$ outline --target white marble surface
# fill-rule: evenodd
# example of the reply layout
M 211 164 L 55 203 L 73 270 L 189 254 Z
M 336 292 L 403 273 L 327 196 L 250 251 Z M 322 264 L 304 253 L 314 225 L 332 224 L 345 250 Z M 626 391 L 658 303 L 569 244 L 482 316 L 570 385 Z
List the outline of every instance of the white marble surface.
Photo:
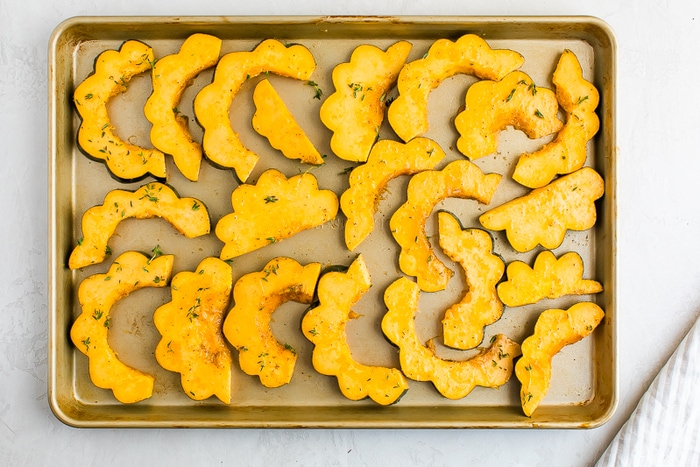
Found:
M 700 100 L 696 79 L 700 74 L 700 3 L 693 0 L 667 2 L 651 0 L 532 1 L 474 1 L 408 0 L 391 2 L 307 0 L 293 2 L 258 0 L 254 2 L 170 0 L 166 2 L 123 0 L 100 2 L 93 0 L 0 0 L 0 130 L 4 168 L 0 173 L 2 215 L 0 253 L 0 465 L 413 465 L 588 465 L 595 461 L 632 411 L 647 387 L 700 313 L 700 216 L 697 174 L 700 167 L 700 132 L 697 127 Z M 595 15 L 610 23 L 618 40 L 618 114 L 619 286 L 618 305 L 620 400 L 618 410 L 608 423 L 593 430 L 77 430 L 63 425 L 50 412 L 47 402 L 47 55 L 49 35 L 60 21 L 75 15 L 152 15 L 346 14 L 535 15 Z

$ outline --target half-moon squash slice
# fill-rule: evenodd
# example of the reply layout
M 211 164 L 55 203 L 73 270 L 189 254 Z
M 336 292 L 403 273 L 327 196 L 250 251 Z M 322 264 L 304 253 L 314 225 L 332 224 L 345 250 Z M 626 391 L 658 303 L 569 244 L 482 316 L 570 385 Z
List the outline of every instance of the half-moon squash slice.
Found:
M 164 153 L 172 155 L 175 165 L 186 178 L 192 181 L 197 181 L 202 157 L 202 146 L 193 139 L 188 130 L 188 119 L 178 109 L 182 94 L 186 88 L 199 73 L 215 65 L 218 61 L 222 42 L 219 38 L 206 34 L 197 33 L 190 36 L 183 42 L 178 52 L 161 58 L 153 65 L 152 76 L 153 91 L 145 103 L 144 114 L 152 125 L 150 136 L 152 144 Z
M 449 399 L 460 399 L 466 396 L 477 386 L 496 388 L 506 383 L 512 375 L 514 358 L 520 355 L 520 346 L 505 335 L 497 335 L 489 347 L 470 359 L 462 361 L 443 360 L 436 355 L 429 341 L 427 346 L 420 341 L 415 326 L 415 316 L 418 311 L 419 287 L 406 277 L 402 277 L 391 284 L 385 291 L 384 298 L 388 310 L 382 320 L 382 329 L 386 337 L 398 347 L 402 371 L 408 378 L 418 381 L 430 381 L 441 395 Z
M 322 375 L 336 376 L 340 390 L 345 397 L 351 400 L 360 400 L 368 397 L 380 405 L 389 405 L 395 403 L 408 389 L 407 381 L 401 371 L 395 368 L 365 365 L 358 362 L 353 358 L 347 341 L 346 326 L 349 320 L 359 316 L 351 310 L 353 306 L 371 287 L 371 278 L 363 258 L 360 254 L 345 272 L 328 272 L 321 277 L 318 286 L 318 306 L 311 308 L 305 315 L 302 321 L 302 330 L 307 339 L 314 344 L 312 359 L 313 366 Z
M 70 269 L 77 269 L 102 262 L 107 254 L 107 244 L 121 221 L 128 218 L 145 219 L 157 217 L 165 219 L 181 233 L 189 238 L 198 237 L 209 233 L 211 224 L 208 211 L 202 202 L 194 198 L 180 197 L 170 186 L 160 183 L 154 182 L 143 185 L 135 191 L 130 191 L 117 189 L 109 192 L 105 197 L 103 204 L 88 209 L 82 216 L 82 230 L 83 236 L 71 253 L 68 263 Z
M 234 306 L 226 317 L 223 330 L 228 341 L 238 350 L 240 367 L 247 374 L 259 377 L 262 384 L 267 387 L 274 388 L 289 383 L 293 375 L 297 354 L 292 345 L 280 343 L 272 333 L 271 326 L 271 318 L 274 311 L 287 301 L 292 301 L 308 304 L 312 302 L 321 268 L 320 263 L 313 263 L 303 266 L 293 259 L 284 257 L 279 257 L 268 262 L 262 271 L 249 273 L 241 277 L 234 286 Z
M 179 373 L 182 387 L 186 395 L 194 400 L 204 400 L 214 395 L 226 404 L 230 403 L 231 385 L 231 353 L 223 337 L 221 326 L 230 301 L 232 282 L 231 266 L 217 258 L 210 257 L 202 260 L 194 271 L 183 271 L 176 274 L 171 283 L 172 300 L 158 308 L 154 314 L 154 323 L 162 337 L 155 350 L 155 355 L 159 364 L 167 370 Z
M 81 282 L 78 291 L 78 297 L 81 308 L 81 313 L 71 327 L 70 336 L 73 343 L 89 360 L 89 372 L 91 380 L 97 387 L 112 390 L 115 398 L 123 403 L 133 403 L 149 398 L 153 394 L 154 377 L 127 365 L 120 360 L 108 341 L 108 331 L 110 324 L 110 312 L 116 302 L 137 290 L 147 287 L 163 287 L 168 284 L 172 270 L 174 255 L 166 255 L 150 258 L 138 252 L 128 251 L 119 256 L 112 264 L 106 274 L 96 274 L 88 277 Z
M 166 176 L 165 154 L 158 150 L 135 145 L 121 139 L 116 133 L 108 112 L 108 103 L 112 97 L 127 90 L 129 83 L 134 76 L 149 71 L 155 62 L 153 51 L 150 46 L 136 40 L 130 40 L 123 43 L 119 51 L 109 50 L 102 52 L 96 59 L 94 72 L 78 85 L 74 92 L 74 103 L 82 120 L 78 132 L 78 147 L 90 157 L 104 162 L 112 175 L 120 181 L 133 181 L 141 179 L 150 174 L 161 179 Z

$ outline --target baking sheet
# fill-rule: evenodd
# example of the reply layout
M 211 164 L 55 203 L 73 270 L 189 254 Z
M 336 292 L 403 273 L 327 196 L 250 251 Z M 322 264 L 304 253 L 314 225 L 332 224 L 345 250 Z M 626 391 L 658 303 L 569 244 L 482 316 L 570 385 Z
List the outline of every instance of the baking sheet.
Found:
M 593 17 L 461 17 L 202 17 L 184 18 L 142 17 L 84 17 L 67 20 L 56 28 L 50 43 L 49 97 L 50 147 L 50 264 L 49 403 L 57 418 L 72 426 L 147 427 L 559 427 L 574 428 L 598 426 L 610 417 L 616 404 L 615 299 L 615 43 L 609 27 Z M 95 57 L 104 49 L 117 49 L 127 39 L 138 39 L 153 47 L 156 58 L 176 52 L 184 39 L 197 31 L 223 38 L 222 53 L 251 50 L 265 38 L 306 45 L 319 64 L 312 78 L 324 92 L 320 101 L 313 88 L 294 80 L 268 76 L 320 152 L 328 155 L 325 165 L 311 169 L 322 187 L 341 193 L 347 186 L 346 168 L 356 165 L 333 156 L 329 147 L 330 134 L 317 116 L 322 100 L 333 92 L 331 68 L 347 60 L 356 45 L 371 43 L 383 49 L 401 39 L 414 44 L 408 60 L 420 58 L 437 38 L 456 39 L 465 33 L 479 34 L 494 48 L 511 48 L 526 57 L 522 69 L 541 87 L 551 87 L 551 74 L 563 49 L 572 49 L 580 60 L 586 77 L 599 88 L 601 129 L 589 145 L 588 163 L 606 180 L 606 194 L 598 203 L 598 222 L 592 230 L 569 233 L 555 254 L 575 250 L 584 258 L 585 277 L 601 281 L 606 291 L 595 296 L 569 297 L 506 310 L 500 321 L 486 328 L 485 343 L 495 333 L 504 333 L 519 342 L 531 333 L 538 313 L 549 307 L 567 308 L 577 301 L 593 300 L 606 311 L 606 317 L 591 337 L 564 349 L 554 359 L 552 387 L 532 418 L 523 416 L 518 399 L 519 383 L 514 375 L 501 389 L 477 388 L 463 400 L 451 401 L 440 396 L 430 383 L 409 382 L 411 388 L 395 406 L 381 407 L 370 401 L 349 401 L 340 394 L 335 378 L 318 374 L 311 366 L 312 345 L 301 335 L 300 322 L 306 306 L 289 302 L 274 313 L 273 333 L 293 346 L 299 355 L 292 383 L 280 388 L 264 389 L 257 378 L 243 374 L 234 359 L 231 405 L 213 399 L 197 402 L 188 398 L 180 388 L 179 375 L 159 368 L 152 353 L 160 337 L 152 323 L 153 310 L 170 299 L 169 289 L 140 289 L 113 307 L 110 343 L 125 363 L 156 376 L 154 397 L 133 405 L 118 404 L 110 392 L 95 387 L 88 378 L 86 357 L 74 348 L 67 333 L 78 312 L 77 287 L 83 277 L 108 270 L 109 262 L 70 272 L 65 263 L 80 234 L 80 217 L 87 208 L 101 203 L 107 191 L 117 188 L 135 189 L 143 183 L 116 182 L 101 163 L 87 159 L 75 145 L 79 120 L 72 103 L 73 88 L 92 72 Z M 397 268 L 398 249 L 387 227 L 392 213 L 405 199 L 406 176 L 390 182 L 376 217 L 375 232 L 352 253 L 343 243 L 344 215 L 322 226 L 233 260 L 234 280 L 247 272 L 258 271 L 274 256 L 290 256 L 304 264 L 315 260 L 325 266 L 348 265 L 362 252 L 372 275 L 373 287 L 354 308 L 362 317 L 348 324 L 348 338 L 355 358 L 363 363 L 398 367 L 397 350 L 381 335 L 380 322 L 386 309 L 381 298 L 386 287 L 401 275 Z M 131 249 L 148 252 L 158 244 L 164 253 L 176 253 L 174 272 L 193 269 L 205 256 L 218 256 L 222 243 L 212 234 L 200 239 L 184 239 L 165 220 L 127 220 L 121 223 L 109 244 L 114 256 Z M 437 141 L 448 155 L 437 168 L 462 157 L 454 147 L 458 136 L 452 122 L 474 77 L 460 75 L 447 79 L 431 94 L 429 103 L 430 131 L 424 135 Z M 230 194 L 238 183 L 230 170 L 219 170 L 204 161 L 198 183 L 185 180 L 168 158 L 168 182 L 183 196 L 193 196 L 207 203 L 213 224 L 231 211 Z M 231 121 L 244 143 L 262 157 L 248 181 L 254 182 L 263 170 L 274 167 L 291 176 L 310 168 L 286 159 L 251 129 L 250 120 L 254 111 L 251 95 L 258 78 L 244 85 L 232 104 Z M 509 178 L 520 153 L 535 150 L 550 139 L 531 140 L 513 129 L 500 133 L 498 153 L 474 161 L 484 171 L 504 174 L 490 208 L 527 191 Z M 149 147 L 149 125 L 141 109 L 151 90 L 148 74 L 133 78 L 128 91 L 110 102 L 110 116 L 121 137 Z M 462 268 L 441 257 L 456 272 L 445 292 L 421 295 L 418 329 L 423 339 L 439 336 L 441 314 L 465 292 Z M 456 213 L 465 227 L 479 227 L 477 217 L 488 208 L 473 201 L 448 199 L 436 207 Z M 213 70 L 206 70 L 185 92 L 179 110 L 189 116 L 192 135 L 201 141 L 201 129 L 195 124 L 191 103 L 197 91 L 211 80 Z M 495 232 L 495 251 L 507 261 L 518 259 L 531 263 L 539 249 L 519 255 L 508 246 L 503 232 Z M 440 347 L 440 356 L 461 360 L 474 354 Z M 380 138 L 397 139 L 385 121 Z M 427 226 L 429 236 L 437 229 L 434 218 Z

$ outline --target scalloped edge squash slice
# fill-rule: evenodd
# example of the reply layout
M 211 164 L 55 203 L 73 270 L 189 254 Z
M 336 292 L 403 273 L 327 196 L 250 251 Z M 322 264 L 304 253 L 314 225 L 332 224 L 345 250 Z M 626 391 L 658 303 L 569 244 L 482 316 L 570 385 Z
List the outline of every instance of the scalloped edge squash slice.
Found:
M 156 149 L 149 149 L 129 143 L 115 134 L 115 128 L 112 124 L 107 107 L 111 98 L 120 93 L 127 91 L 129 83 L 134 76 L 149 71 L 155 62 L 153 51 L 151 47 L 139 41 L 130 40 L 123 43 L 119 50 L 108 50 L 101 53 L 95 61 L 94 73 L 81 82 L 74 91 L 74 102 L 81 119 L 77 140 L 79 148 L 88 156 L 104 163 L 113 177 L 120 181 L 135 181 L 143 178 L 150 174 L 161 179 L 166 176 L 165 154 Z
M 115 398 L 122 403 L 134 403 L 151 397 L 153 392 L 154 377 L 129 366 L 119 360 L 117 353 L 111 348 L 108 339 L 108 332 L 110 324 L 110 312 L 115 303 L 133 292 L 145 287 L 166 287 L 170 278 L 174 259 L 174 255 L 165 255 L 150 259 L 141 253 L 129 251 L 119 256 L 112 264 L 106 274 L 96 274 L 88 277 L 81 282 L 78 291 L 78 298 L 81 308 L 81 313 L 71 327 L 70 338 L 77 349 L 88 357 L 90 379 L 97 387 L 112 390 Z
M 496 231 L 505 230 L 509 243 L 517 252 L 525 252 L 534 248 L 539 244 L 548 249 L 555 249 L 561 244 L 568 229 L 580 231 L 589 229 L 595 224 L 597 216 L 595 202 L 604 195 L 604 181 L 596 171 L 587 166 L 571 174 L 560 177 L 545 187 L 533 190 L 526 195 L 507 202 L 481 215 L 478 219 L 485 228 Z
M 278 150 L 289 159 L 297 159 L 304 163 L 319 165 L 325 163 L 323 158 L 298 123 L 280 96 L 268 80 L 264 79 L 257 84 L 253 93 L 253 99 L 256 109 L 252 119 L 252 126 L 257 133 L 266 138 L 272 147 Z
M 464 398 L 477 386 L 495 388 L 504 385 L 510 378 L 513 372 L 513 359 L 520 355 L 520 345 L 503 334 L 495 336 L 490 346 L 468 360 L 460 361 L 443 360 L 436 355 L 431 340 L 427 346 L 421 343 L 416 332 L 415 317 L 419 312 L 418 305 L 420 290 L 416 284 L 403 276 L 391 284 L 385 291 L 384 300 L 388 310 L 382 320 L 381 327 L 386 337 L 398 347 L 402 371 L 407 377 L 416 381 L 430 381 L 441 395 L 452 400 Z
M 230 301 L 232 282 L 232 271 L 230 266 L 217 258 L 210 257 L 202 260 L 194 271 L 183 271 L 176 274 L 171 281 L 171 301 L 157 308 L 153 317 L 155 325 L 162 337 L 156 347 L 155 356 L 158 362 L 164 369 L 179 373 L 182 387 L 186 395 L 194 400 L 204 400 L 214 395 L 224 403 L 229 404 L 231 395 L 231 370 L 232 360 L 230 351 L 223 337 L 221 326 Z
M 240 367 L 246 374 L 259 377 L 262 384 L 267 387 L 272 388 L 283 386 L 291 381 L 297 358 L 296 351 L 288 344 L 283 344 L 276 339 L 271 330 L 271 319 L 275 310 L 288 301 L 311 304 L 321 270 L 321 263 L 313 263 L 302 265 L 292 258 L 278 257 L 267 263 L 262 271 L 249 273 L 241 277 L 234 286 L 234 306 L 225 319 L 223 330 L 228 341 L 238 350 Z
M 323 224 L 335 218 L 338 210 L 338 198 L 332 190 L 319 189 L 315 177 L 307 172 L 288 178 L 276 169 L 267 169 L 259 178 L 255 185 L 243 184 L 234 189 L 231 196 L 233 212 L 222 217 L 215 226 L 215 234 L 224 244 L 219 257 L 224 260 L 236 257 L 290 237 L 300 232 Z
M 349 320 L 360 316 L 352 311 L 353 306 L 371 287 L 371 278 L 363 258 L 360 254 L 345 272 L 330 272 L 323 275 L 320 280 L 317 289 L 319 304 L 308 311 L 302 320 L 302 331 L 306 338 L 314 344 L 312 359 L 313 366 L 320 374 L 337 377 L 340 392 L 349 400 L 359 400 L 369 397 L 375 402 L 383 406 L 395 403 L 408 389 L 408 383 L 400 370 L 381 366 L 370 366 L 362 364 L 353 359 L 348 343 L 345 329 Z
M 521 382 L 520 398 L 523 411 L 528 417 L 532 415 L 548 392 L 552 375 L 552 358 L 564 347 L 579 341 L 592 333 L 604 317 L 604 311 L 597 305 L 591 302 L 582 302 L 574 305 L 567 310 L 555 309 L 546 310 L 541 313 L 536 322 L 533 335 L 526 338 L 522 344 L 522 356 L 515 365 L 516 378 Z
M 407 187 L 407 201 L 398 208 L 390 219 L 390 229 L 394 238 L 401 248 L 399 256 L 399 267 L 406 275 L 415 276 L 422 291 L 433 292 L 445 289 L 453 273 L 434 253 L 425 231 L 425 225 L 435 206 L 441 201 L 449 197 L 473 199 L 483 204 L 488 204 L 503 177 L 499 174 L 484 174 L 478 166 L 467 160 L 458 160 L 450 163 L 441 170 L 428 170 L 413 175 Z
M 478 346 L 483 340 L 483 328 L 497 321 L 502 315 L 504 307 L 497 294 L 496 285 L 500 280 L 505 270 L 505 265 L 501 257 L 493 252 L 493 239 L 489 233 L 480 229 L 463 229 L 459 221 L 452 213 L 438 212 L 439 244 L 448 257 L 463 268 L 466 279 L 466 293 L 460 301 L 448 308 L 442 321 L 443 337 L 444 344 L 450 347 L 466 350 Z
M 600 122 L 596 112 L 599 101 L 599 93 L 595 86 L 584 78 L 581 66 L 574 53 L 567 49 L 561 55 L 552 79 L 555 86 L 557 99 L 567 116 L 567 120 L 555 139 L 536 152 L 521 155 L 516 165 L 512 178 L 519 183 L 530 188 L 537 188 L 547 185 L 556 175 L 570 173 L 582 167 L 585 163 L 587 155 L 587 143 L 599 130 Z
M 497 286 L 498 295 L 506 306 L 515 307 L 535 303 L 546 298 L 553 299 L 568 295 L 596 294 L 603 291 L 602 285 L 597 281 L 583 279 L 584 266 L 581 256 L 575 252 L 567 252 L 557 259 L 552 251 L 546 250 L 538 254 L 532 267 L 521 261 L 514 261 L 508 264 L 506 271 L 508 279 Z
M 176 166 L 187 179 L 197 182 L 202 158 L 202 146 L 192 138 L 188 129 L 188 118 L 178 111 L 179 102 L 184 91 L 199 73 L 214 66 L 218 61 L 222 43 L 221 39 L 207 34 L 196 33 L 188 37 L 182 44 L 178 52 L 161 58 L 154 64 L 151 75 L 153 91 L 144 105 L 144 114 L 151 124 L 150 138 L 153 145 L 161 151 L 172 156 Z
M 245 182 L 259 159 L 258 155 L 244 146 L 238 135 L 231 126 L 229 112 L 235 96 L 244 82 L 262 73 L 268 72 L 300 80 L 308 80 L 317 66 L 312 54 L 306 47 L 296 44 L 288 47 L 273 38 L 261 42 L 252 52 L 230 52 L 221 57 L 216 67 L 212 83 L 201 89 L 195 97 L 194 104 L 195 116 L 204 130 L 203 143 L 204 155 L 215 165 L 225 168 L 233 168 L 238 178 Z
M 454 124 L 460 135 L 457 141 L 457 147 L 460 152 L 472 160 L 494 153 L 497 149 L 499 132 L 510 126 L 522 131 L 531 139 L 537 139 L 559 131 L 563 125 L 557 116 L 559 108 L 555 93 L 549 89 L 538 87 L 528 75 L 520 71 L 514 71 L 499 81 L 480 81 L 469 87 L 465 100 L 465 109 L 456 116 Z
M 395 83 L 401 69 L 404 65 L 412 47 L 411 42 L 399 41 L 387 48 L 386 52 L 373 45 L 361 45 L 354 49 L 349 62 L 339 64 L 333 69 L 332 80 L 336 91 L 321 104 L 320 117 L 323 124 L 333 132 L 330 143 L 331 148 L 335 155 L 342 159 L 357 162 L 367 161 L 371 149 L 377 140 L 384 117 L 386 106 L 386 94 Z
M 412 140 L 408 143 L 402 143 L 390 140 L 380 140 L 373 146 L 366 163 L 354 168 L 351 172 L 349 178 L 349 188 L 340 196 L 340 206 L 347 219 L 344 234 L 347 248 L 352 251 L 374 230 L 374 218 L 382 193 L 389 181 L 399 176 L 414 174 L 421 171 L 433 169 L 445 156 L 444 152 L 435 141 L 420 137 Z
M 428 100 L 430 92 L 437 87 L 446 79 L 457 74 L 470 74 L 482 79 L 498 80 L 522 65 L 525 59 L 515 51 L 503 49 L 493 49 L 479 36 L 472 34 L 466 34 L 454 42 L 447 39 L 439 39 L 433 43 L 424 57 L 407 63 L 400 72 L 397 83 L 399 95 L 388 108 L 388 121 L 398 136 L 405 142 L 428 131 Z
M 77 269 L 102 262 L 107 254 L 107 244 L 121 221 L 128 218 L 147 219 L 158 217 L 165 219 L 187 238 L 193 238 L 208 234 L 211 226 L 208 210 L 202 202 L 194 198 L 181 198 L 170 186 L 156 182 L 143 185 L 135 191 L 115 189 L 105 195 L 103 204 L 91 207 L 83 214 L 81 224 L 83 236 L 71 253 L 68 263 L 69 269 Z

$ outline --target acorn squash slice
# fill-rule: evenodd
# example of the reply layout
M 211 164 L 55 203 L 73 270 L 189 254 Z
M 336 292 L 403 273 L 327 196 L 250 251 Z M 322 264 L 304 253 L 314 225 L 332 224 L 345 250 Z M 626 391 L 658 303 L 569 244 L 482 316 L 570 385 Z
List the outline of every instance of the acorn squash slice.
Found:
M 319 190 L 316 178 L 308 172 L 288 178 L 275 169 L 269 169 L 262 174 L 255 185 L 243 184 L 234 189 L 231 195 L 233 211 L 220 219 L 215 228 L 215 234 L 224 244 L 219 257 L 224 260 L 236 257 L 290 237 L 300 232 L 323 224 L 336 217 L 338 209 L 338 198 L 332 190 Z
M 289 110 L 280 96 L 268 80 L 264 79 L 256 85 L 253 95 L 253 99 L 256 109 L 252 119 L 253 129 L 259 134 L 267 138 L 272 147 L 281 151 L 283 155 L 289 159 L 297 159 L 304 163 L 319 165 L 324 164 L 324 159 L 315 147 Z
M 522 408 L 526 416 L 531 416 L 548 392 L 552 375 L 552 358 L 564 347 L 579 341 L 592 333 L 604 317 L 604 311 L 596 304 L 589 302 L 582 302 L 574 305 L 567 310 L 555 309 L 546 310 L 541 313 L 536 322 L 533 334 L 525 339 L 522 344 L 522 356 L 515 365 L 515 373 L 517 378 L 521 383 L 520 395 Z
M 119 256 L 112 264 L 106 274 L 96 274 L 88 277 L 80 283 L 78 294 L 81 312 L 71 327 L 70 337 L 77 349 L 89 358 L 89 374 L 92 382 L 98 387 L 112 390 L 115 398 L 122 403 L 134 403 L 151 397 L 153 392 L 154 377 L 129 366 L 119 360 L 117 353 L 109 346 L 108 337 L 111 310 L 115 303 L 132 292 L 147 287 L 165 287 L 170 279 L 174 257 L 170 255 L 166 255 L 150 258 L 138 252 L 128 251 Z
M 146 177 L 149 173 L 158 178 L 164 178 L 166 174 L 165 158 L 163 153 L 156 149 L 150 149 L 132 144 L 116 135 L 107 108 L 109 100 L 117 94 L 125 92 L 133 76 L 149 71 L 155 62 L 153 51 L 150 46 L 138 41 L 130 40 L 123 43 L 119 51 L 109 50 L 102 52 L 96 59 L 94 72 L 78 85 L 74 92 L 74 103 L 82 120 L 78 132 L 77 141 L 80 149 L 91 158 L 104 162 L 113 177 L 121 181 L 134 181 Z
M 214 395 L 224 403 L 230 403 L 231 385 L 231 353 L 224 339 L 221 328 L 224 316 L 229 306 L 232 284 L 232 273 L 230 265 L 216 258 L 209 257 L 202 260 L 194 271 L 183 271 L 176 274 L 171 283 L 172 300 L 158 308 L 154 314 L 154 323 L 162 337 L 156 347 L 155 354 L 157 361 L 165 370 L 180 373 L 182 389 L 192 400 L 204 400 Z
M 505 230 L 510 244 L 517 252 L 525 252 L 534 248 L 539 244 L 548 249 L 555 249 L 561 244 L 568 229 L 581 231 L 589 229 L 595 224 L 597 216 L 595 203 L 604 193 L 604 181 L 596 171 L 587 166 L 573 173 L 561 177 L 544 187 L 533 190 L 527 195 L 507 202 L 481 215 L 478 219 L 484 227 L 490 230 Z
M 488 204 L 502 178 L 500 174 L 485 174 L 474 164 L 466 160 L 458 160 L 448 164 L 444 169 L 423 171 L 414 175 L 408 184 L 407 201 L 398 208 L 390 219 L 390 227 L 392 235 L 401 248 L 399 256 L 399 264 L 401 271 L 410 276 L 416 277 L 421 290 L 431 292 L 445 289 L 453 273 L 434 253 L 425 231 L 425 225 L 436 204 L 448 197 L 453 197 L 473 199 L 484 204 Z
M 498 80 L 522 65 L 525 59 L 515 51 L 493 49 L 477 35 L 468 34 L 461 37 L 455 42 L 445 39 L 439 39 L 433 43 L 424 57 L 407 63 L 400 72 L 397 83 L 399 94 L 388 108 L 388 121 L 398 136 L 404 141 L 408 141 L 426 132 L 429 126 L 428 117 L 428 98 L 431 91 L 436 88 L 446 79 L 457 74 L 470 74 L 482 79 Z
M 452 361 L 439 358 L 432 347 L 432 339 L 426 347 L 420 340 L 417 334 L 415 324 L 415 316 L 418 312 L 419 286 L 403 276 L 391 284 L 385 291 L 384 298 L 388 310 L 382 320 L 381 326 L 386 337 L 398 347 L 402 371 L 407 377 L 416 381 L 430 381 L 441 395 L 452 400 L 460 399 L 466 396 L 477 386 L 495 388 L 504 385 L 511 377 L 513 370 L 513 359 L 520 355 L 520 346 L 503 334 L 495 336 L 490 346 L 468 360 L 460 361 Z
M 405 144 L 390 140 L 384 140 L 378 141 L 371 151 L 366 163 L 358 166 L 351 171 L 349 178 L 349 188 L 340 196 L 340 206 L 347 219 L 345 230 L 345 242 L 348 249 L 352 251 L 374 230 L 374 217 L 382 192 L 389 181 L 401 175 L 412 174 L 425 170 L 433 169 L 445 156 L 444 152 L 436 142 L 426 138 L 416 138 Z
M 503 275 L 505 268 L 503 260 L 493 252 L 493 240 L 488 232 L 478 229 L 462 229 L 460 222 L 449 212 L 438 212 L 439 244 L 450 259 L 460 264 L 465 272 L 467 291 L 460 301 L 448 308 L 442 321 L 443 335 L 443 343 L 450 347 L 467 350 L 477 346 L 483 341 L 483 327 L 498 321 L 503 312 L 503 304 L 497 294 L 496 285 Z
M 163 218 L 173 225 L 177 230 L 188 238 L 192 238 L 208 234 L 211 224 L 208 211 L 202 202 L 194 198 L 181 198 L 170 186 L 157 182 L 142 185 L 137 191 L 113 190 L 106 195 L 103 204 L 88 209 L 82 216 L 82 230 L 83 236 L 71 253 L 68 263 L 70 269 L 77 269 L 102 262 L 106 256 L 108 248 L 107 244 L 121 221 L 128 218 L 145 219 L 157 217 Z
M 193 139 L 188 130 L 188 118 L 177 109 L 183 92 L 200 72 L 213 66 L 218 62 L 222 42 L 219 38 L 205 34 L 192 34 L 182 44 L 179 52 L 160 58 L 153 67 L 152 74 L 153 91 L 145 103 L 144 114 L 152 125 L 150 136 L 152 144 L 162 152 L 172 155 L 175 165 L 186 178 L 192 181 L 197 181 L 202 157 L 202 146 Z
M 195 116 L 204 130 L 203 147 L 205 156 L 217 166 L 234 169 L 237 176 L 241 181 L 245 182 L 259 159 L 258 155 L 244 146 L 238 135 L 230 125 L 229 110 L 235 96 L 244 82 L 262 73 L 270 72 L 281 76 L 304 80 L 308 80 L 315 69 L 316 64 L 312 54 L 306 47 L 296 44 L 288 47 L 276 40 L 269 39 L 262 42 L 252 52 L 230 52 L 221 57 L 216 67 L 213 81 L 198 92 L 194 101 Z
M 323 103 L 320 110 L 320 118 L 323 124 L 333 132 L 330 143 L 332 151 L 341 159 L 357 162 L 367 161 L 371 149 L 377 140 L 384 117 L 387 93 L 395 83 L 399 73 L 405 62 L 412 46 L 409 42 L 399 41 L 389 47 L 384 51 L 372 45 L 360 45 L 353 51 L 349 62 L 339 64 L 333 69 L 332 78 L 335 90 Z
M 384 367 L 363 365 L 352 358 L 345 331 L 348 321 L 359 316 L 351 310 L 353 306 L 371 287 L 371 278 L 363 258 L 360 254 L 345 272 L 329 272 L 321 276 L 317 289 L 319 304 L 308 311 L 302 320 L 302 330 L 307 339 L 313 343 L 312 365 L 320 374 L 337 377 L 340 390 L 345 397 L 351 400 L 359 400 L 369 397 L 377 403 L 384 406 L 395 403 L 408 390 L 408 383 L 399 369 Z
M 279 257 L 268 262 L 262 271 L 246 274 L 237 281 L 234 287 L 234 306 L 230 311 L 224 323 L 224 333 L 227 339 L 238 351 L 240 367 L 246 374 L 259 377 L 262 384 L 267 387 L 274 388 L 290 383 L 298 355 L 291 345 L 279 342 L 272 333 L 270 325 L 273 312 L 288 300 L 308 304 L 312 302 L 321 268 L 320 263 L 313 263 L 303 266 L 293 259 L 284 257 Z
M 506 306 L 515 307 L 535 303 L 545 298 L 554 299 L 566 295 L 596 294 L 603 291 L 602 285 L 597 281 L 583 279 L 584 266 L 580 255 L 575 252 L 567 252 L 557 259 L 551 251 L 547 250 L 541 252 L 536 258 L 532 268 L 522 261 L 514 261 L 508 264 L 506 271 L 507 275 L 507 281 L 501 282 L 497 287 L 498 295 Z
M 474 84 L 468 89 L 465 100 L 465 109 L 456 116 L 454 123 L 460 135 L 456 145 L 459 151 L 472 160 L 494 153 L 497 149 L 499 132 L 510 126 L 522 131 L 531 139 L 537 139 L 559 131 L 563 125 L 557 116 L 559 108 L 555 93 L 549 89 L 538 87 L 528 75 L 519 71 L 514 71 L 499 81 L 481 81 Z
M 599 101 L 599 93 L 595 86 L 584 78 L 580 63 L 572 51 L 565 50 L 559 60 L 552 79 L 555 86 L 557 99 L 566 116 L 566 122 L 555 139 L 536 152 L 521 155 L 513 173 L 513 179 L 524 186 L 535 188 L 546 186 L 556 175 L 570 173 L 582 167 L 586 161 L 587 149 L 587 142 L 598 132 L 600 124 L 596 111 Z

